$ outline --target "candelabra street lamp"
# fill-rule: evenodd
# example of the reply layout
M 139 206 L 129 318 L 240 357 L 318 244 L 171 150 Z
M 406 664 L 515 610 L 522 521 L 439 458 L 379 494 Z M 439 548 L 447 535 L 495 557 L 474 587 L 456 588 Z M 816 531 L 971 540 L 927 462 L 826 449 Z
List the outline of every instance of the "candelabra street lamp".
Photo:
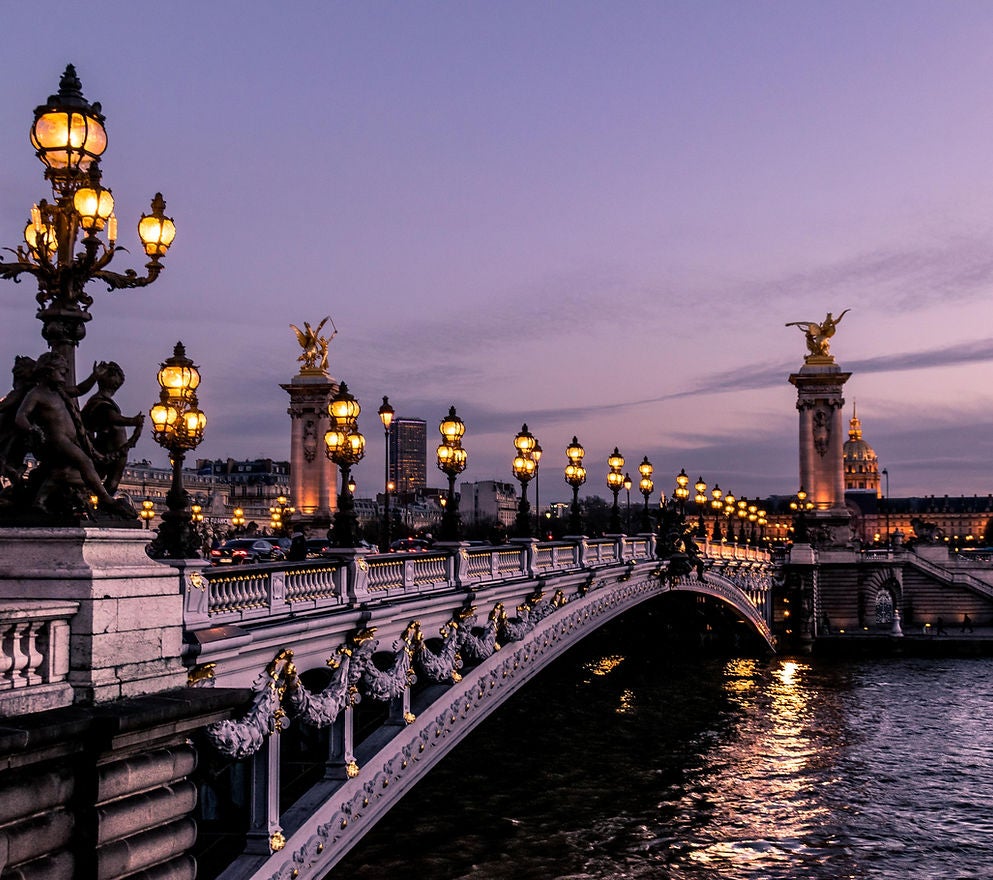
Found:
M 106 269 L 118 250 L 117 223 L 111 190 L 102 186 L 99 161 L 106 148 L 107 138 L 101 104 L 86 101 L 73 65 L 67 65 L 57 92 L 35 110 L 30 139 L 52 188 L 52 202 L 43 199 L 31 209 L 23 244 L 14 250 L 15 260 L 0 263 L 0 277 L 16 280 L 23 274 L 33 275 L 37 282 L 38 318 L 43 322 L 42 334 L 52 351 L 62 356 L 67 365 L 67 387 L 76 386 L 75 349 L 84 337 L 93 299 L 84 289 L 95 278 L 112 289 L 138 288 L 154 282 L 162 270 L 161 260 L 175 237 L 175 223 L 164 214 L 165 202 L 158 192 L 152 201 L 151 213 L 140 217 L 138 234 L 149 260 L 144 277 L 131 270 L 116 274 Z M 105 231 L 106 243 L 99 237 Z
M 625 530 L 625 534 L 630 534 L 631 530 L 630 492 L 633 485 L 633 482 L 629 474 L 625 472 L 623 486 L 626 492 Z
M 455 491 L 455 482 L 458 475 L 464 471 L 467 464 L 467 451 L 463 448 L 461 440 L 465 432 L 465 423 L 457 416 L 454 404 L 450 409 L 448 416 L 439 423 L 439 431 L 443 440 L 436 449 L 437 466 L 448 477 L 448 495 L 442 518 L 441 529 L 442 541 L 453 542 L 460 540 L 461 526 L 459 507 L 459 499 Z
M 681 516 L 685 515 L 685 503 L 689 496 L 689 491 L 688 487 L 689 479 L 683 468 L 676 478 L 676 486 L 673 493 L 679 504 L 679 511 Z
M 618 502 L 618 494 L 624 483 L 625 478 L 623 473 L 624 459 L 616 446 L 614 451 L 608 458 L 608 466 L 607 483 L 613 497 L 609 527 L 612 533 L 617 534 L 621 533 L 621 526 Z
M 281 495 L 276 499 L 276 503 L 269 508 L 270 518 L 270 528 L 274 535 L 283 536 L 288 535 L 290 527 L 289 517 L 296 511 L 294 507 L 289 505 L 289 500 L 286 495 Z
M 357 542 L 357 519 L 354 508 L 354 497 L 349 486 L 351 468 L 364 457 L 365 438 L 358 429 L 357 420 L 361 410 L 359 403 L 349 392 L 346 384 L 342 381 L 337 392 L 328 404 L 328 411 L 331 418 L 331 427 L 325 434 L 325 454 L 340 470 L 341 486 L 338 497 L 338 503 L 329 537 L 336 548 L 354 548 Z
M 234 530 L 235 534 L 239 534 L 241 530 L 246 524 L 246 520 L 243 509 L 237 506 L 233 511 L 231 519 L 231 523 Z
M 521 484 L 521 497 L 519 503 L 515 526 L 516 537 L 527 538 L 532 536 L 530 521 L 530 506 L 527 499 L 527 486 L 531 479 L 535 477 L 538 465 L 533 455 L 534 449 L 538 445 L 535 436 L 529 432 L 525 422 L 513 441 L 517 455 L 513 459 L 512 469 L 515 477 Z
M 652 478 L 654 470 L 653 466 L 645 455 L 642 462 L 639 466 L 639 472 L 641 477 L 639 483 L 639 489 L 644 497 L 644 505 L 642 515 L 641 530 L 644 534 L 652 531 L 652 523 L 649 511 L 649 498 L 654 489 L 654 483 Z
M 567 448 L 566 453 L 568 462 L 565 468 L 565 480 L 571 486 L 573 493 L 569 527 L 571 534 L 579 536 L 582 532 L 582 525 L 578 494 L 580 488 L 586 481 L 586 471 L 582 463 L 586 452 L 575 435 Z
M 390 470 L 390 429 L 396 411 L 390 404 L 387 396 L 383 396 L 383 401 L 377 413 L 384 427 L 385 453 L 384 500 L 384 522 L 380 548 L 382 552 L 388 552 L 390 544 L 390 499 L 391 491 Z
M 711 497 L 710 506 L 714 516 L 714 523 L 712 533 L 712 542 L 719 543 L 724 539 L 720 527 L 720 518 L 723 512 L 724 504 L 722 499 L 724 494 L 716 482 L 711 492 Z
M 143 521 L 145 530 L 150 529 L 151 520 L 155 517 L 154 504 L 147 496 L 142 502 L 142 506 L 138 514 L 142 521 Z
M 540 538 L 542 529 L 541 524 L 541 517 L 539 491 L 539 467 L 540 461 L 543 451 L 541 446 L 537 441 L 532 451 L 532 456 L 535 466 L 534 478 L 535 488 L 535 519 L 536 527 L 539 533 L 538 537 Z
M 150 409 L 154 439 L 169 452 L 172 466 L 172 483 L 166 497 L 166 507 L 157 536 L 149 545 L 147 553 L 154 558 L 186 559 L 199 557 L 197 534 L 191 519 L 190 500 L 182 482 L 182 467 L 186 452 L 196 448 L 202 440 L 207 417 L 200 411 L 196 391 L 201 379 L 197 366 L 187 357 L 183 343 L 177 342 L 173 355 L 161 364 L 156 378 L 160 387 L 160 402 Z
M 808 494 L 802 485 L 796 495 L 790 502 L 790 509 L 795 513 L 794 528 L 794 543 L 806 543 L 809 539 L 806 518 L 806 514 L 814 508 L 814 503 L 809 499 Z
M 696 532 L 697 536 L 706 539 L 706 530 L 704 522 L 704 513 L 706 509 L 707 501 L 706 490 L 707 492 L 707 483 L 700 476 L 694 486 L 695 493 L 694 498 L 698 513 L 698 520 Z

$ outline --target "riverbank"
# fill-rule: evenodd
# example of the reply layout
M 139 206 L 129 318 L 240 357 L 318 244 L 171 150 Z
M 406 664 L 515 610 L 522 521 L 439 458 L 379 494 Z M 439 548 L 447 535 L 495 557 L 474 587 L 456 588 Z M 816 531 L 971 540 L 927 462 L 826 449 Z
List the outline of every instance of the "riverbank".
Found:
M 955 627 L 940 635 L 930 630 L 925 634 L 918 632 L 900 635 L 868 633 L 841 633 L 818 637 L 812 645 L 811 654 L 818 657 L 885 657 L 896 656 L 919 657 L 993 657 L 993 627 L 975 627 L 972 632 L 961 632 Z

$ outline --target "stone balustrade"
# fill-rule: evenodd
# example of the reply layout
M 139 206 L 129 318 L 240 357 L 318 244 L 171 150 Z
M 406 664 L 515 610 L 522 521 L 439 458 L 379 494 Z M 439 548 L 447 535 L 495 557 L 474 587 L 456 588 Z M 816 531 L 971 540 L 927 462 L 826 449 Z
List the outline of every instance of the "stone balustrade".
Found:
M 72 703 L 72 689 L 67 680 L 69 668 L 70 620 L 79 608 L 79 602 L 59 600 L 22 600 L 0 602 L 0 716 L 64 706 Z

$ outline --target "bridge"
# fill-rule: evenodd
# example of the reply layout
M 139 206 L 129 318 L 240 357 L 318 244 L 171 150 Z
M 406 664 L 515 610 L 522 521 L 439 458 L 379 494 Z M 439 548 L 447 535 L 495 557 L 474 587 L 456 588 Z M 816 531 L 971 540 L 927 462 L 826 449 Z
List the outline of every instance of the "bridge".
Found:
M 250 801 L 245 849 L 220 875 L 223 880 L 321 878 L 421 776 L 515 691 L 574 644 L 617 615 L 666 592 L 691 592 L 727 603 L 771 649 L 771 560 L 764 550 L 720 545 L 707 548 L 703 577 L 670 574 L 668 562 L 656 559 L 654 535 L 542 543 L 529 539 L 498 547 L 451 545 L 429 553 L 370 555 L 351 550 L 338 557 L 274 566 L 197 569 L 187 572 L 185 620 L 191 679 L 198 687 L 253 688 L 253 699 L 245 714 L 212 724 L 205 730 L 209 748 L 225 758 L 248 763 Z M 281 777 L 281 747 L 295 733 L 320 742 L 325 751 L 312 783 L 283 811 L 287 784 Z M 355 717 L 364 713 L 361 734 Z

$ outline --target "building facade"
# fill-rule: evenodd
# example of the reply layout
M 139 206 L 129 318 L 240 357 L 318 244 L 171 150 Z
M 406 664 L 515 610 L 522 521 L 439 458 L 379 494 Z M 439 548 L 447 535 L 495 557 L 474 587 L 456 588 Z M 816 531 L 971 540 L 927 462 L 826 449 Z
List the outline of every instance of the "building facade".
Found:
M 511 483 L 490 480 L 470 483 L 465 481 L 460 488 L 460 512 L 464 520 L 473 523 L 488 520 L 495 520 L 508 527 L 514 524 L 517 513 L 518 500 L 515 486 Z
M 425 489 L 427 485 L 426 478 L 427 428 L 426 421 L 419 419 L 398 418 L 393 420 L 389 433 L 389 478 L 393 483 L 397 494 L 403 496 Z

